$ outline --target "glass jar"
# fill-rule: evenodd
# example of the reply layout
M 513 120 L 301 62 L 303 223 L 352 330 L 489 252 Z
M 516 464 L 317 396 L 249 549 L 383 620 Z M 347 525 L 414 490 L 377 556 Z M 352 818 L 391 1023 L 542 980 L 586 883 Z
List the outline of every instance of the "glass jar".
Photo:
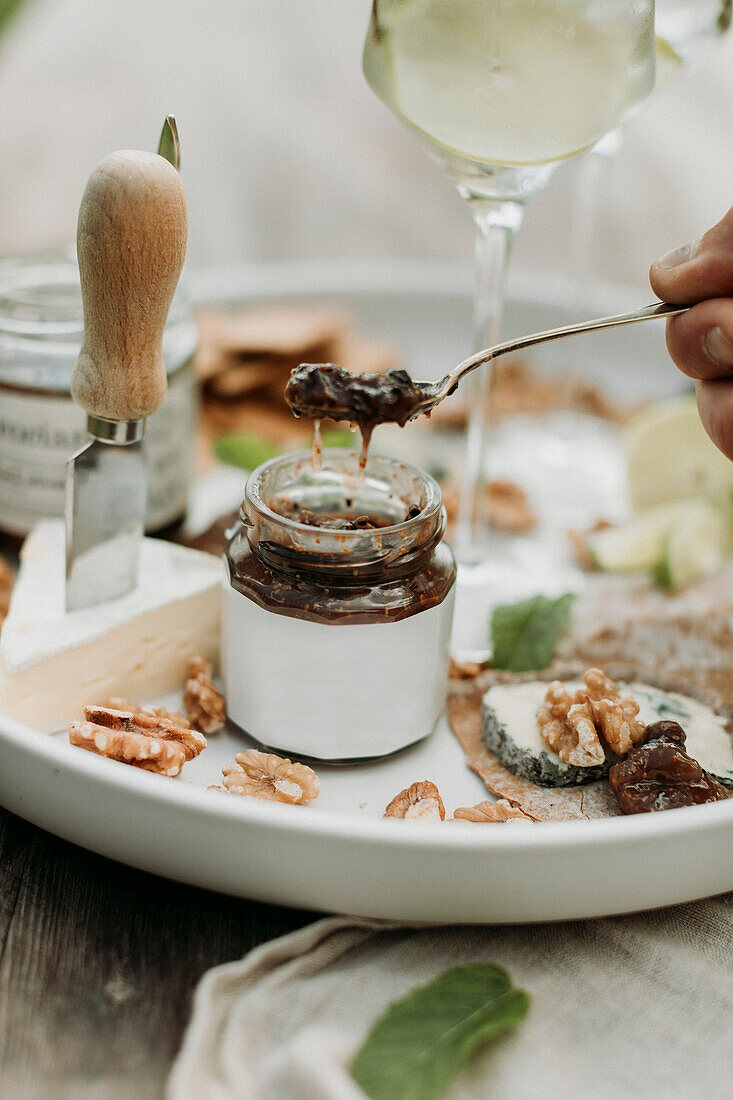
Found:
M 274 459 L 253 471 L 247 483 L 239 527 L 228 544 L 224 626 L 223 662 L 229 718 L 260 743 L 302 756 L 333 762 L 385 756 L 427 736 L 444 707 L 456 568 L 453 555 L 444 540 L 445 516 L 439 485 L 423 471 L 393 459 L 371 455 L 364 477 L 358 480 L 354 452 L 327 449 L 320 472 L 314 472 L 307 452 Z
M 86 415 L 70 398 L 70 381 L 83 333 L 83 314 L 78 268 L 73 249 L 0 260 L 0 533 L 22 539 L 38 519 L 64 515 L 66 463 L 70 456 L 90 440 L 85 429 Z M 146 529 L 153 534 L 180 521 L 185 514 L 192 467 L 195 409 L 195 386 L 191 361 L 198 340 L 184 291 L 179 288 L 171 308 L 163 339 L 163 355 L 168 376 L 168 391 L 161 409 L 148 420 L 145 437 L 150 468 L 150 481 Z

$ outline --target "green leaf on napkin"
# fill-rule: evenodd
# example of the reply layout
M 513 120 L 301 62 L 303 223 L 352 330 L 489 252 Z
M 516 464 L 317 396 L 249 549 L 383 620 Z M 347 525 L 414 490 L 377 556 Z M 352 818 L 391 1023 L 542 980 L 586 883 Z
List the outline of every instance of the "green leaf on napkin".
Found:
M 550 664 L 557 643 L 567 624 L 574 595 L 569 593 L 552 600 L 541 595 L 517 603 L 497 606 L 492 613 L 490 629 L 492 650 L 491 664 L 493 668 L 515 672 L 540 671 Z
M 214 442 L 213 447 L 214 454 L 220 462 L 242 468 L 251 471 L 261 464 L 277 456 L 280 452 L 279 448 L 267 440 L 254 434 L 244 433 L 232 433 L 218 436 Z
M 391 1005 L 374 1025 L 351 1066 L 351 1076 L 372 1100 L 435 1100 L 443 1094 L 454 1075 L 487 1041 L 517 1025 L 527 1013 L 531 999 L 526 993 L 513 987 L 511 980 L 505 971 L 487 962 L 448 970 L 427 985 L 416 989 Z

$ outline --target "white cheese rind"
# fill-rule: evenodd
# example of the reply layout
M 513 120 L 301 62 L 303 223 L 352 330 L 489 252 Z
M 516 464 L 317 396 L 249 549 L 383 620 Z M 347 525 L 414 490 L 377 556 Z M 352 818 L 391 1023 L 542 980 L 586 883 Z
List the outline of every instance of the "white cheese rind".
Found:
M 214 556 L 156 539 L 146 538 L 142 541 L 138 585 L 134 591 L 121 598 L 67 613 L 65 606 L 65 530 L 63 521 L 49 520 L 37 524 L 24 543 L 21 553 L 21 568 L 13 590 L 9 612 L 0 635 L 0 662 L 6 676 L 11 676 L 55 654 L 104 636 L 112 629 L 148 612 L 215 587 L 221 581 L 222 565 Z
M 9 614 L 0 637 L 0 711 L 46 732 L 62 728 L 79 715 L 82 705 L 102 702 L 115 694 L 142 701 L 183 687 L 188 657 L 200 652 L 217 664 L 219 648 L 222 565 L 214 556 L 148 538 L 142 544 L 139 588 L 123 598 L 67 614 L 64 607 L 64 528 L 62 522 L 46 521 L 36 527 L 24 546 Z
M 540 736 L 536 713 L 545 696 L 548 686 L 546 682 L 533 681 L 528 683 L 500 685 L 491 688 L 483 697 L 483 732 L 487 745 L 512 772 L 546 786 L 577 785 L 596 780 L 608 771 L 608 764 L 592 768 L 580 768 L 566 764 L 550 750 Z M 733 743 L 726 727 L 726 719 L 694 699 L 675 693 L 668 693 L 644 683 L 619 684 L 620 693 L 633 696 L 640 705 L 639 718 L 647 725 L 664 719 L 678 721 L 686 733 L 686 751 L 701 764 L 703 768 L 727 786 L 733 787 Z M 570 692 L 581 686 L 579 681 L 565 684 Z

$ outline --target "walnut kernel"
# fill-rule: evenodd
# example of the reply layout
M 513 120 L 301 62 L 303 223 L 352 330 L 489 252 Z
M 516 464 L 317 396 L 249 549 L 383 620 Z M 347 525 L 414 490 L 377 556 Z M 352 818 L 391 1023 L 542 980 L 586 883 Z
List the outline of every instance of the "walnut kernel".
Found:
M 389 817 L 423 821 L 442 821 L 446 818 L 444 805 L 436 785 L 430 781 L 420 781 L 403 790 L 393 798 L 386 808 L 384 817 Z
M 144 707 L 120 697 L 111 697 L 100 705 L 107 709 L 130 712 L 134 715 L 146 714 L 170 720 L 177 726 L 185 728 L 191 728 L 191 723 L 182 712 L 162 707 Z
M 72 721 L 69 726 L 69 740 L 71 744 L 103 756 L 143 769 L 171 777 L 178 775 L 184 763 L 197 755 L 206 747 L 206 740 L 200 732 L 179 726 L 169 719 L 140 711 L 136 713 L 99 706 L 84 707 L 84 721 Z
M 205 657 L 195 656 L 189 662 L 187 681 L 183 696 L 183 702 L 186 713 L 192 724 L 209 734 L 216 732 L 223 727 L 226 716 L 226 706 L 224 698 L 212 679 L 212 665 Z
M 488 483 L 487 491 L 488 495 L 487 506 L 489 523 L 493 528 L 510 533 L 522 533 L 531 530 L 536 526 L 537 518 L 529 503 L 526 493 L 516 483 L 506 480 L 493 480 Z
M 462 807 L 455 810 L 454 815 L 454 820 L 458 820 L 481 823 L 534 822 L 532 818 L 525 814 L 521 809 L 505 799 L 500 799 L 495 802 L 483 801 L 472 807 Z
M 570 693 L 559 680 L 552 682 L 547 689 L 544 703 L 538 708 L 537 719 L 542 740 L 565 762 L 580 767 L 596 766 L 605 762 L 607 749 L 617 755 L 624 755 L 643 737 L 645 727 L 637 718 L 639 706 L 631 696 L 620 697 L 617 684 L 596 668 L 587 670 L 583 677 L 584 687 Z
M 229 793 L 292 804 L 306 804 L 317 798 L 319 791 L 319 781 L 315 772 L 307 766 L 276 755 L 254 750 L 236 754 L 235 763 L 225 766 L 222 770 L 224 785 Z

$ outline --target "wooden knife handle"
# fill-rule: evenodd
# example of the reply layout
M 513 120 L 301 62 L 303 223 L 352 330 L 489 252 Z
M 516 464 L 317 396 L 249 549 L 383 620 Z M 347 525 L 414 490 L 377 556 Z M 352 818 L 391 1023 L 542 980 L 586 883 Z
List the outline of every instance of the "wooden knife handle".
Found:
M 168 384 L 162 357 L 162 338 L 167 316 L 185 258 L 187 235 L 187 213 L 185 193 L 179 174 L 169 162 L 155 153 L 125 150 L 109 154 L 93 171 L 82 198 L 78 216 L 77 245 L 84 313 L 84 333 L 80 353 L 72 373 L 71 392 L 76 403 L 93 415 L 119 420 L 144 418 L 159 409 Z

